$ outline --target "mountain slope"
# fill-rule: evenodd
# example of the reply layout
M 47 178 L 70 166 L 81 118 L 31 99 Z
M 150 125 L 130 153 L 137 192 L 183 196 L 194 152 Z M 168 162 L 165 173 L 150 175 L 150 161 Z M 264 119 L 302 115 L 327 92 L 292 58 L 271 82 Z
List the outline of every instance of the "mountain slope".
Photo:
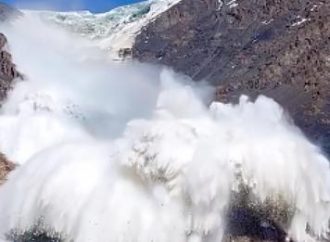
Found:
M 257 1 L 243 0 L 224 1 L 214 0 L 155 0 L 122 7 L 103 14 L 92 14 L 88 12 L 71 12 L 67 13 L 49 12 L 27 12 L 27 14 L 37 14 L 45 20 L 88 38 L 97 46 L 107 51 L 113 59 L 133 58 L 143 62 L 164 64 L 188 75 L 197 81 L 203 78 L 218 88 L 217 99 L 226 102 L 236 101 L 241 94 L 246 94 L 253 98 L 262 94 L 273 98 L 288 110 L 297 125 L 314 141 L 322 145 L 329 154 L 330 150 L 330 16 L 330 2 L 322 0 Z M 10 55 L 2 51 L 2 71 L 10 79 L 17 75 L 16 70 L 12 71 Z M 4 94 L 8 88 L 7 81 L 2 84 Z M 4 43 L 5 38 L 0 36 Z
M 197 81 L 203 79 L 218 87 L 217 99 L 224 101 L 234 101 L 242 94 L 247 94 L 253 98 L 260 94 L 266 95 L 273 98 L 287 109 L 300 128 L 314 141 L 322 144 L 326 150 L 330 152 L 330 7 L 330 1 L 318 0 L 264 0 L 260 1 L 252 0 L 227 0 L 223 1 L 213 0 L 183 0 L 161 15 L 153 22 L 143 29 L 137 37 L 132 50 L 134 58 L 144 62 L 159 63 L 171 66 L 177 70 L 190 76 Z
M 38 14 L 43 19 L 90 39 L 95 45 L 107 51 L 113 59 L 133 58 L 143 62 L 164 64 L 188 75 L 197 81 L 203 78 L 218 88 L 217 99 L 225 102 L 234 101 L 242 94 L 246 94 L 253 98 L 260 94 L 266 95 L 273 98 L 288 110 L 297 125 L 315 142 L 321 145 L 330 153 L 330 19 L 330 2 L 322 0 L 257 1 L 243 0 L 180 0 L 156 0 L 143 2 L 118 8 L 104 14 L 92 14 L 88 12 L 74 12 L 64 13 L 44 11 L 28 12 L 26 14 Z M 18 75 L 9 55 L 2 47 L 1 58 L 2 74 L 1 94 L 2 98 L 10 87 L 11 80 Z M 13 12 L 12 8 L 2 5 L 2 19 L 8 16 L 8 12 Z M 2 46 L 6 42 L 5 37 L 0 35 Z
M 151 5 L 147 2 L 98 15 L 85 12 L 72 13 L 26 12 L 26 14 L 37 14 L 45 20 L 66 28 L 91 40 L 97 46 L 108 49 L 110 55 L 115 54 L 124 56 L 132 54 L 135 59 L 149 62 L 167 64 L 191 76 L 197 81 L 205 79 L 218 88 L 217 99 L 225 101 L 234 101 L 242 94 L 247 94 L 253 98 L 260 94 L 271 96 L 287 108 L 298 124 L 312 137 L 327 137 L 327 118 L 328 112 L 325 105 L 328 100 L 327 61 L 327 29 L 324 25 L 327 21 L 327 3 L 313 4 L 294 1 L 270 1 L 264 2 L 242 1 L 189 1 L 183 0 L 178 2 L 156 1 Z M 305 185 L 295 182 L 297 186 L 308 187 L 307 183 L 314 182 L 318 185 L 324 185 L 317 179 L 307 179 L 305 161 L 316 163 L 300 150 L 301 143 L 294 140 L 284 143 L 286 135 L 276 139 L 276 130 L 271 122 L 270 126 L 266 125 L 267 134 L 255 143 L 256 149 L 269 152 L 258 160 L 262 165 L 266 159 L 271 164 L 283 164 L 282 171 L 290 170 L 286 177 L 291 180 L 297 169 L 287 164 L 287 156 L 283 155 L 283 162 L 278 162 L 278 157 L 272 157 L 272 150 L 281 155 L 286 153 L 273 147 L 272 138 L 285 150 L 293 143 L 299 148 L 293 150 L 300 155 L 296 162 L 305 172 L 301 172 Z M 230 211 L 236 223 L 241 221 L 235 216 L 248 213 L 250 220 L 244 223 L 243 231 L 229 231 L 237 236 L 253 231 L 259 237 L 264 238 L 266 231 L 274 234 L 274 241 L 283 241 L 287 235 L 277 219 L 269 221 L 268 207 L 261 208 L 262 212 L 267 211 L 267 217 L 264 213 L 258 214 L 258 210 L 254 207 L 249 211 L 243 211 L 239 200 Z M 252 126 L 244 137 L 247 153 L 253 148 L 253 138 L 268 118 L 277 111 L 266 105 L 261 111 L 266 111 L 265 119 L 261 118 L 261 123 L 257 122 L 260 113 L 251 112 L 254 119 L 238 118 L 238 123 L 233 128 L 233 132 L 248 123 Z M 207 174 L 208 166 L 207 149 L 213 146 L 218 153 L 220 147 L 218 139 L 211 140 L 205 137 L 209 142 L 204 146 L 196 145 L 202 150 L 196 171 Z M 25 100 L 27 111 L 53 113 L 43 95 L 33 96 Z M 75 69 L 69 67 L 64 69 L 92 80 L 101 70 Z M 171 105 L 180 117 L 187 107 L 195 100 L 188 94 L 186 103 L 177 102 Z M 65 72 L 69 78 L 53 78 L 61 91 L 66 84 L 74 82 L 71 75 Z M 109 86 L 97 90 L 95 98 L 105 91 L 105 96 L 112 96 Z M 70 43 L 59 56 L 63 66 L 66 51 L 78 41 Z M 181 156 L 181 148 L 165 150 L 161 144 L 160 149 L 167 156 L 173 150 Z M 83 100 L 90 94 L 93 84 L 87 86 L 86 93 L 79 92 Z M 58 72 L 61 68 L 52 62 L 47 62 L 46 66 Z M 204 129 L 205 123 L 201 122 L 191 131 L 194 138 L 198 128 Z M 39 44 L 37 50 L 41 52 L 53 48 L 48 40 L 43 50 Z M 264 177 L 271 178 L 274 169 L 266 167 L 262 174 L 272 174 Z M 155 149 L 151 148 L 152 152 L 146 159 L 146 165 L 157 159 L 151 158 Z M 35 76 L 46 79 L 52 75 L 47 71 Z M 107 100 L 95 106 L 104 108 L 113 102 Z M 217 138 L 227 133 L 222 130 L 218 133 L 210 132 Z M 312 110 L 310 106 L 321 108 L 321 112 L 308 113 Z M 38 27 L 38 33 L 32 33 L 42 39 L 43 32 Z M 41 60 L 28 51 L 24 56 L 33 56 L 33 60 Z M 315 81 L 309 89 L 306 80 L 312 81 L 315 77 Z M 191 111 L 198 111 L 198 105 L 191 105 Z M 198 174 L 192 173 L 192 182 L 198 179 Z M 274 182 L 276 188 L 283 176 L 274 176 L 280 180 Z M 2 161 L 0 155 L 0 170 L 9 171 L 8 167 L 1 168 Z M 75 105 L 68 111 L 75 116 Z M 47 39 L 57 42 L 55 36 L 51 35 Z M 136 87 L 132 93 L 142 96 Z M 302 192 L 306 198 L 314 192 Z M 322 176 L 322 170 L 317 170 L 316 177 Z M 328 164 L 324 158 L 324 175 Z M 32 128 L 31 135 L 36 139 L 36 132 Z M 203 196 L 201 189 L 197 189 L 196 194 Z M 111 73 L 105 72 L 107 83 Z M 201 182 L 209 188 L 209 180 Z M 242 225 L 235 224 L 230 226 L 236 229 Z M 44 64 L 39 62 L 36 66 L 41 69 Z M 80 159 L 74 173 L 80 169 Z M 204 164 L 207 169 L 203 172 L 200 165 Z M 144 134 L 141 140 L 149 143 Z M 30 49 L 26 38 L 21 38 Z M 172 100 L 173 94 L 163 100 Z M 223 115 L 219 114 L 219 120 L 224 121 Z M 222 154 L 231 149 L 224 147 Z M 71 126 L 64 134 L 72 132 Z M 283 134 L 289 134 L 289 130 L 284 129 Z M 39 170 L 41 166 L 37 165 L 33 171 Z M 160 3 L 168 3 L 164 9 Z M 124 99 L 128 99 L 130 95 L 122 95 Z M 68 170 L 66 162 L 62 170 Z M 126 79 L 123 83 L 131 88 Z M 33 172 L 29 181 L 36 177 Z M 238 153 L 233 149 L 233 158 Z M 250 169 L 253 174 L 259 169 Z M 222 104 L 212 106 L 219 109 Z M 52 168 L 50 174 L 57 175 Z M 115 92 L 121 93 L 116 85 Z M 183 144 L 190 143 L 183 138 Z M 243 203 L 243 209 L 250 208 Z M 80 121 L 81 117 L 71 117 Z M 292 126 L 288 122 L 283 127 Z M 162 132 L 167 130 L 157 126 Z M 53 135 L 43 131 L 48 137 Z M 241 142 L 242 138 L 238 136 L 237 141 Z M 181 98 L 183 92 L 176 94 Z M 158 6 L 154 12 L 152 6 Z M 172 134 L 171 130 L 163 134 Z M 80 90 L 73 87 L 73 92 Z M 300 138 L 300 133 L 293 129 Z M 256 156 L 250 160 L 255 162 Z M 220 123 L 219 127 L 227 126 Z M 61 189 L 66 184 L 62 182 Z M 29 204 L 39 204 L 37 201 Z M 106 170 L 101 166 L 100 171 Z M 159 174 L 165 173 L 160 169 Z M 104 65 L 107 70 L 110 66 Z M 177 106 L 183 107 L 181 111 Z M 147 102 L 141 102 L 142 106 Z M 217 157 L 215 164 L 219 161 Z

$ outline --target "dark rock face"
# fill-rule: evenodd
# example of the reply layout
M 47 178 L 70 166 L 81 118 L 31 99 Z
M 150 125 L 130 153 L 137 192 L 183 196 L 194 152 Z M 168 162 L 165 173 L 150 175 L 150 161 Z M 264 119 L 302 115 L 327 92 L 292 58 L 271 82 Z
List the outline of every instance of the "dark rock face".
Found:
M 20 73 L 17 70 L 15 64 L 13 64 L 11 55 L 7 50 L 7 40 L 5 36 L 5 35 L 0 32 L 0 102 L 4 100 L 6 97 L 8 92 L 11 88 L 13 83 L 14 78 L 22 77 Z M 8 20 L 12 17 L 20 15 L 19 11 L 16 10 L 12 8 L 7 5 L 0 3 L 0 22 L 3 22 Z
M 255 210 L 246 208 L 236 208 L 232 210 L 228 216 L 226 236 L 223 242 L 237 241 L 251 241 L 255 242 L 262 241 L 276 241 L 281 242 L 286 240 L 288 236 L 284 230 L 279 226 L 275 223 L 267 218 L 264 218 L 260 215 L 255 212 Z
M 0 153 L 0 185 L 4 183 L 9 172 L 11 172 L 15 167 L 15 165 L 6 159 L 3 154 Z
M 17 70 L 15 64 L 13 64 L 11 54 L 5 50 L 5 46 L 7 42 L 6 38 L 1 32 L 0 35 L 0 101 L 4 100 L 8 92 L 11 88 L 13 83 L 13 80 L 18 77 L 21 77 L 20 73 Z
M 63 242 L 64 240 L 57 234 L 49 234 L 42 232 L 41 232 L 36 229 L 32 229 L 31 231 L 26 231 L 22 233 L 14 232 L 14 231 L 7 236 L 8 241 L 19 242 Z
M 171 66 L 177 70 L 190 76 L 196 81 L 204 79 L 217 87 L 217 99 L 223 101 L 236 101 L 241 94 L 246 94 L 253 98 L 260 94 L 266 95 L 273 98 L 288 110 L 296 123 L 313 141 L 322 145 L 330 155 L 330 1 L 324 0 L 238 0 L 234 1 L 226 0 L 183 0 L 161 15 L 153 22 L 144 28 L 138 36 L 132 50 L 133 58 L 146 62 L 160 63 Z

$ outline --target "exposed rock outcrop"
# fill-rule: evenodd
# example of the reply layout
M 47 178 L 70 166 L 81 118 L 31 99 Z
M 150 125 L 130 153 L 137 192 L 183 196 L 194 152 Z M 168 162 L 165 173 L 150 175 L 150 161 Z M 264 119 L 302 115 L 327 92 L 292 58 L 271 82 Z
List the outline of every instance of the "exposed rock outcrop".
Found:
M 11 88 L 13 83 L 14 78 L 21 77 L 21 75 L 17 70 L 15 65 L 12 60 L 11 54 L 7 51 L 6 50 L 5 46 L 7 42 L 6 38 L 1 32 L 0 35 L 0 101 L 4 100 L 7 95 L 8 92 Z
M 6 159 L 4 155 L 0 153 L 0 185 L 2 185 L 5 181 L 8 174 L 10 172 L 15 168 L 15 165 Z
M 242 94 L 246 94 L 253 98 L 259 94 L 263 94 L 273 98 L 287 109 L 296 123 L 313 141 L 322 145 L 330 155 L 330 2 L 325 0 L 182 0 L 143 29 L 136 39 L 135 44 L 132 49 L 133 58 L 146 62 L 166 64 L 190 76 L 196 81 L 204 79 L 218 87 L 217 99 L 223 101 L 234 101 Z
M 8 51 L 7 43 L 7 39 L 5 35 L 4 34 L 0 32 L 0 102 L 4 100 L 6 97 L 8 92 L 11 88 L 13 83 L 13 80 L 18 77 L 22 77 L 22 75 L 18 72 L 14 63 L 13 62 L 11 54 Z M 5 4 L 1 3 L 0 4 L 0 22 L 3 22 L 8 20 L 12 17 L 20 15 L 20 12 L 9 6 Z
M 0 32 L 0 104 L 6 97 L 8 92 L 12 87 L 14 79 L 18 77 L 22 78 L 22 75 L 18 72 L 14 63 L 13 63 L 11 54 L 8 52 L 7 39 L 5 35 Z M 6 159 L 4 155 L 0 153 L 0 186 L 4 183 L 9 172 L 11 172 L 15 167 L 15 165 Z M 0 23 L 8 20 L 12 17 L 22 14 L 17 10 L 5 4 L 0 3 Z

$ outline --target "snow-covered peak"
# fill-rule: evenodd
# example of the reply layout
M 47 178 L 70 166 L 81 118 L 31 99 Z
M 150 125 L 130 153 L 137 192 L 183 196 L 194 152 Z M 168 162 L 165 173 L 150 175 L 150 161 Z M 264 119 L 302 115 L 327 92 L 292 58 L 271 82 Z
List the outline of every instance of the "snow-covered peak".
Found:
M 99 47 L 110 52 L 111 56 L 116 58 L 121 50 L 129 49 L 132 47 L 135 38 L 143 26 L 145 26 L 156 18 L 160 14 L 182 0 L 149 0 L 130 5 L 122 6 L 105 13 L 94 14 L 88 11 L 68 12 L 38 11 L 25 11 L 26 13 L 39 15 L 44 20 L 67 29 L 71 32 L 76 33 L 91 40 Z

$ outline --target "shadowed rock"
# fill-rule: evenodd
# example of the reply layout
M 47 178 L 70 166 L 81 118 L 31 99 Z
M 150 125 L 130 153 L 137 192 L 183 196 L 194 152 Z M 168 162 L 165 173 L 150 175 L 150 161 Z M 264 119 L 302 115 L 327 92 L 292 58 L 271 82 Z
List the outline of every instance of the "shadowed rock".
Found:
M 4 155 L 0 153 L 0 185 L 2 185 L 6 180 L 7 175 L 13 170 L 15 169 L 15 165 L 6 159 Z
M 7 40 L 5 36 L 1 33 L 0 34 L 0 101 L 4 100 L 6 98 L 8 91 L 12 88 L 13 82 L 14 79 L 19 77 L 22 78 L 21 74 L 17 71 L 16 67 L 17 66 L 13 63 L 11 54 L 7 51 L 5 50 L 6 43 L 7 45 Z
M 34 230 L 20 234 L 12 233 L 11 234 L 7 236 L 7 238 L 9 241 L 18 242 L 64 242 L 64 239 L 61 239 L 57 234 L 49 235 L 47 233 L 39 232 L 37 230 Z
M 271 242 L 294 242 L 288 238 L 287 230 L 289 229 L 294 212 L 293 206 L 292 206 L 279 197 L 274 197 L 266 199 L 262 202 L 255 197 L 251 192 L 251 188 L 241 183 L 238 191 L 233 191 L 231 195 L 231 202 L 227 213 L 225 237 L 223 242 L 260 242 L 264 241 Z
M 8 92 L 12 87 L 14 78 L 22 78 L 22 75 L 18 72 L 14 63 L 13 62 L 11 54 L 8 52 L 7 39 L 4 34 L 0 32 L 0 104 L 6 97 Z M 5 21 L 9 21 L 10 18 L 18 16 L 22 14 L 17 10 L 5 4 L 0 3 L 0 23 Z
M 285 242 L 287 235 L 285 231 L 275 222 L 257 213 L 253 210 L 248 208 L 239 208 L 237 207 L 232 209 L 228 215 L 227 228 L 225 241 L 268 241 Z

